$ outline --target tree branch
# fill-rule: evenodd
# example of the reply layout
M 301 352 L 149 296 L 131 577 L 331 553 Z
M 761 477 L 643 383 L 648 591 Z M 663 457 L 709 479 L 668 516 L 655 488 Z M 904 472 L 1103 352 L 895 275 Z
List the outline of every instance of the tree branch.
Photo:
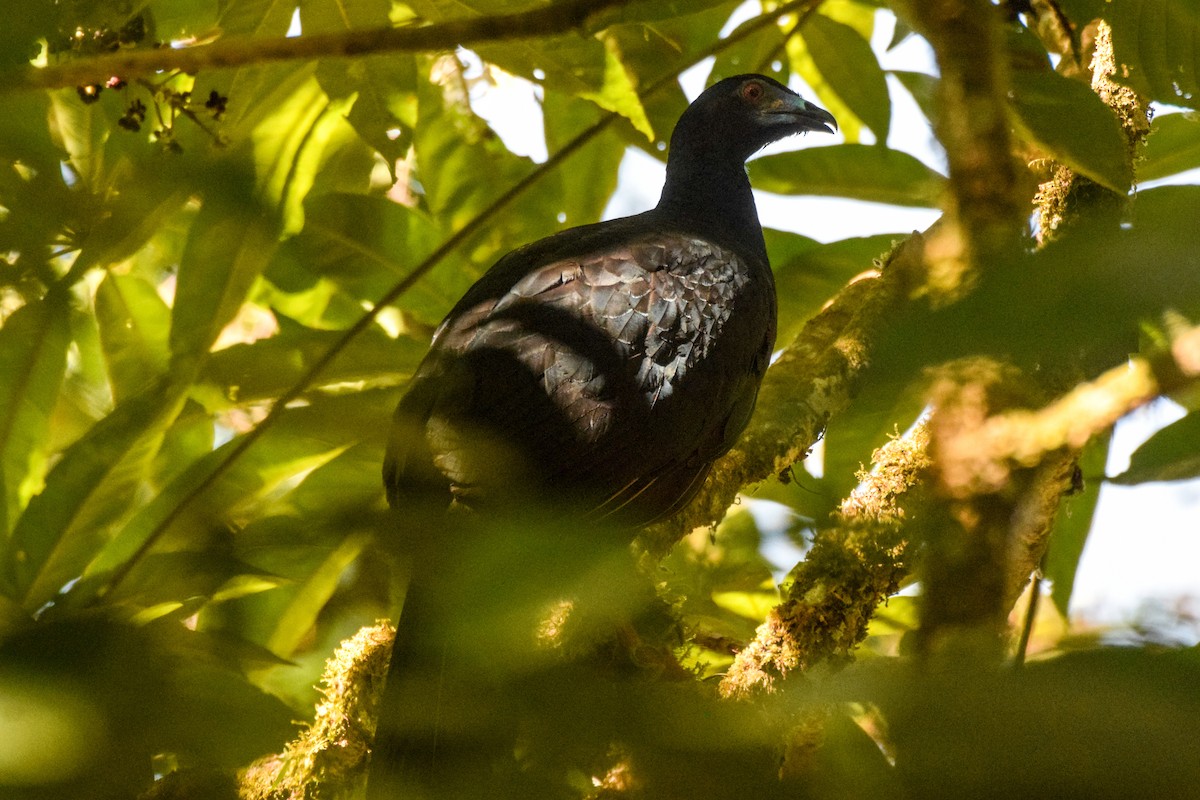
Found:
M 191 74 L 204 69 L 223 69 L 277 61 L 340 58 L 390 52 L 437 51 L 488 41 L 537 37 L 582 27 L 606 10 L 630 0 L 567 0 L 530 11 L 414 26 L 311 34 L 283 39 L 233 37 L 202 45 L 124 51 L 94 58 L 78 59 L 43 68 L 29 67 L 0 84 L 0 92 L 62 88 L 104 82 L 114 75 L 127 81 L 161 71 L 180 70 Z
M 904 298 L 911 274 L 920 269 L 924 237 L 915 233 L 885 256 L 881 272 L 868 272 L 845 287 L 818 315 L 811 319 L 767 372 L 759 394 L 756 414 L 737 445 L 717 462 L 698 497 L 681 513 L 647 532 L 647 542 L 652 550 L 663 552 L 693 529 L 718 523 L 741 490 L 768 478 L 786 475 L 791 466 L 802 460 L 823 432 L 830 418 L 844 409 L 852 399 L 859 377 L 868 365 L 871 346 L 877 331 L 890 317 L 890 310 Z
M 1006 106 L 1007 62 L 997 8 L 986 0 L 904 0 L 895 4 L 897 10 L 934 48 L 941 76 L 938 85 L 939 112 L 935 124 L 936 133 L 947 153 L 950 182 L 945 204 L 947 222 L 931 240 L 928 251 L 930 291 L 949 299 L 960 297 L 970 289 L 976 271 L 1016 245 L 1025 226 L 1026 207 L 1014 161 Z
M 909 541 L 901 526 L 904 513 L 899 503 L 911 487 L 919 484 L 921 474 L 928 466 L 928 431 L 920 424 L 877 450 L 873 456 L 874 468 L 842 503 L 830 526 L 819 531 L 808 555 L 793 571 L 791 584 L 784 599 L 757 630 L 755 639 L 739 653 L 719 686 L 723 696 L 739 698 L 774 688 L 776 680 L 795 670 L 804 670 L 822 661 L 849 658 L 854 648 L 866 637 L 868 624 L 878 605 L 896 592 L 911 569 L 908 560 Z

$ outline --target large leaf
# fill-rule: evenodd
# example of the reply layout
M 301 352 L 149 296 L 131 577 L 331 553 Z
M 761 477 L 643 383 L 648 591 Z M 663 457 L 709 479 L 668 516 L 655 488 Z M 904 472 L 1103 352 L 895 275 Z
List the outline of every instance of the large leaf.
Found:
M 70 338 L 68 323 L 68 305 L 63 295 L 55 293 L 41 300 L 23 306 L 8 317 L 0 328 L 0 395 L 0 486 L 3 490 L 0 520 L 0 540 L 9 532 L 31 495 L 40 489 L 47 452 L 50 419 L 65 372 Z
M 267 272 L 267 277 L 283 290 L 294 292 L 311 287 L 315 277 L 324 277 L 362 300 L 374 300 L 409 274 L 442 240 L 443 232 L 428 214 L 381 197 L 335 193 L 309 199 L 305 204 L 305 225 L 301 232 L 285 242 Z M 399 305 L 430 325 L 439 321 L 454 301 L 470 284 L 476 275 L 462 272 L 460 262 L 452 261 L 425 278 L 399 300 Z
M 880 144 L 886 143 L 890 126 L 891 105 L 885 77 L 868 40 L 854 28 L 819 13 L 811 16 L 802 29 L 802 35 L 808 51 L 820 73 L 840 99 L 852 110 L 854 114 L 871 128 Z
M 571 160 L 571 165 L 562 178 L 563 183 L 575 187 L 588 187 L 588 191 L 569 191 L 565 185 L 562 195 L 561 223 L 571 226 L 598 221 L 617 187 L 618 169 L 625 152 L 625 143 L 613 129 L 609 128 L 586 144 Z M 544 123 L 547 146 L 553 152 L 559 150 L 584 130 L 601 119 L 602 114 L 594 105 L 560 93 L 548 93 L 544 101 Z
M 846 144 L 807 149 L 783 154 L 767 156 L 753 161 L 748 165 L 752 183 L 758 189 L 786 194 L 838 196 L 897 205 L 936 208 L 945 184 L 944 177 L 909 154 L 876 146 Z
M 346 537 L 308 577 L 304 583 L 297 586 L 284 612 L 280 615 L 274 631 L 267 642 L 269 649 L 276 654 L 285 657 L 290 656 L 310 633 L 319 615 L 340 584 L 347 569 L 357 560 L 372 537 L 367 533 L 359 533 Z
M 1200 412 L 1193 412 L 1159 431 L 1135 450 L 1131 457 L 1129 469 L 1110 479 L 1114 483 L 1126 485 L 1158 481 L 1188 480 L 1200 476 Z
M 612 36 L 604 36 L 605 51 L 604 74 L 602 85 L 597 91 L 581 92 L 580 96 L 593 102 L 601 108 L 619 114 L 630 122 L 636 130 L 644 135 L 651 142 L 655 141 L 656 134 L 648 118 L 631 76 L 624 63 L 618 40 Z
M 1109 189 L 1122 194 L 1128 191 L 1133 175 L 1125 136 L 1113 111 L 1084 83 L 1066 78 L 1047 68 L 1043 70 L 1015 69 L 1012 74 L 1011 107 L 1019 124 L 1030 137 L 1059 161 Z
M 173 359 L 199 362 L 208 351 L 225 325 L 233 319 L 254 282 L 269 261 L 276 245 L 277 229 L 271 214 L 251 204 L 232 201 L 238 188 L 232 186 L 229 190 L 208 198 L 192 226 L 178 272 L 169 341 Z
M 1193 113 L 1155 115 L 1151 127 L 1151 132 L 1136 168 L 1137 176 L 1140 181 L 1150 181 L 1200 167 L 1200 115 Z
M 895 76 L 910 94 L 926 118 L 931 121 L 936 118 L 936 90 L 939 78 L 928 74 L 914 71 L 892 70 L 891 74 Z
M 1153 100 L 1193 108 L 1200 108 L 1200 11 L 1191 0 L 1124 0 L 1106 5 L 1106 16 L 1112 26 L 1115 58 L 1125 69 L 1119 70 L 1117 77 Z
M 64 585 L 78 577 L 86 564 L 108 537 L 109 526 L 137 509 L 130 499 L 137 497 L 150 461 L 160 445 L 163 434 L 183 406 L 184 396 L 178 385 L 160 385 L 121 404 L 65 452 L 47 477 L 45 488 L 31 500 L 14 529 L 9 563 L 4 565 L 27 609 L 36 610 L 52 599 Z
M 205 366 L 201 379 L 214 384 L 230 403 L 247 404 L 277 397 L 292 387 L 319 357 L 323 356 L 343 335 L 341 331 L 319 331 L 286 322 L 278 335 L 251 343 L 234 345 L 214 353 Z M 376 328 L 354 338 L 320 376 L 321 384 L 348 382 L 390 382 L 411 374 L 427 349 L 427 343 L 407 336 L 392 338 Z
M 359 441 L 378 441 L 381 424 L 389 418 L 398 396 L 394 391 L 367 391 L 314 400 L 312 404 L 286 410 L 278 421 L 236 461 L 229 461 L 232 452 L 241 445 L 237 438 L 193 463 L 139 509 L 87 567 L 85 581 L 71 591 L 70 603 L 84 604 L 116 574 L 128 574 L 135 585 L 138 580 L 133 559 L 141 558 L 157 544 L 168 540 L 177 548 L 202 540 L 209 530 L 224 528 L 230 519 L 259 517 L 288 508 L 286 496 L 298 476 L 323 465 Z M 376 474 L 364 475 L 376 495 L 382 491 Z

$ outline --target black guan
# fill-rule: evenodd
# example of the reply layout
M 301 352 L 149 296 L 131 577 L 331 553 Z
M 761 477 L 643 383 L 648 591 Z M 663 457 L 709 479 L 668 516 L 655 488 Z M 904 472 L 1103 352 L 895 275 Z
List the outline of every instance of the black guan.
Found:
M 638 215 L 569 229 L 512 251 L 497 262 L 448 313 L 396 410 L 383 472 L 388 501 L 404 520 L 459 507 L 500 518 L 537 506 L 575 523 L 629 530 L 668 517 L 692 500 L 716 459 L 730 449 L 748 422 L 776 340 L 776 291 L 744 161 L 771 142 L 807 131 L 833 132 L 834 117 L 767 76 L 742 75 L 722 80 L 703 92 L 682 115 L 671 137 L 665 184 L 657 207 Z M 406 690 L 389 686 L 382 711 L 370 789 L 373 798 L 434 796 L 437 782 L 418 764 L 432 755 L 396 721 Z M 434 616 L 421 607 L 446 585 L 431 576 L 446 566 L 444 548 L 430 543 L 414 548 L 413 576 L 399 628 L 389 683 L 403 684 L 405 669 L 417 669 L 418 627 Z

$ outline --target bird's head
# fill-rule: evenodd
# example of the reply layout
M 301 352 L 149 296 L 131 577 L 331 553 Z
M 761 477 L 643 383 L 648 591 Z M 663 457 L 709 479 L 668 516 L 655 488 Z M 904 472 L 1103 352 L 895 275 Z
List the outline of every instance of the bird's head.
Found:
M 779 82 L 763 75 L 745 74 L 724 79 L 705 90 L 689 107 L 681 117 L 672 137 L 672 152 L 688 149 L 710 156 L 717 155 L 743 161 L 768 144 L 788 136 L 808 131 L 833 132 L 837 126 L 835 118 L 827 111 L 809 102 Z

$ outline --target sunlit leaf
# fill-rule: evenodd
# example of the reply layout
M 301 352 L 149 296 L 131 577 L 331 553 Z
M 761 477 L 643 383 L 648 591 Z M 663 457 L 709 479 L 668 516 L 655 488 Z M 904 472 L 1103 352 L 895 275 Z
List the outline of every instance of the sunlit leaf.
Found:
M 251 343 L 234 345 L 215 353 L 206 363 L 202 379 L 216 385 L 231 404 L 243 404 L 274 398 L 290 388 L 308 370 L 312 363 L 343 337 L 341 331 L 319 331 L 293 325 L 285 325 L 279 335 Z M 390 338 L 377 328 L 353 339 L 332 364 L 325 368 L 320 377 L 321 384 L 393 381 L 412 372 L 427 350 L 427 343 L 408 337 Z
M 197 360 L 207 352 L 224 326 L 234 317 L 254 282 L 269 261 L 276 244 L 277 229 L 271 216 L 262 209 L 231 202 L 221 197 L 212 197 L 204 206 L 192 226 L 179 268 L 174 299 L 169 341 L 172 355 L 174 359 Z
M 880 144 L 887 141 L 890 124 L 891 106 L 886 81 L 873 50 L 861 33 L 850 26 L 819 13 L 811 16 L 801 31 L 810 56 L 829 86 L 854 114 L 871 128 Z
M 289 656 L 309 633 L 318 616 L 337 588 L 349 566 L 359 557 L 371 537 L 366 533 L 346 537 L 336 549 L 309 576 L 305 583 L 297 588 L 286 610 L 280 617 L 273 633 L 266 644 L 275 653 L 282 656 Z
M 111 133 L 111 126 L 104 106 L 98 103 L 84 104 L 73 89 L 65 89 L 50 94 L 51 104 L 50 129 L 56 144 L 69 154 L 68 164 L 79 180 L 93 191 L 100 191 L 103 187 L 102 175 L 104 168 L 104 145 Z
M 179 388 L 164 384 L 124 402 L 65 452 L 46 478 L 46 488 L 34 496 L 13 530 L 9 565 L 5 567 L 15 583 L 26 607 L 33 611 L 49 601 L 66 584 L 77 577 L 109 536 L 108 526 L 138 509 L 130 500 L 137 495 L 149 463 L 161 442 L 161 436 L 182 407 L 184 398 Z
M 655 141 L 655 132 L 650 123 L 637 92 L 623 63 L 617 40 L 611 37 L 605 37 L 605 63 L 603 84 L 598 92 L 582 92 L 580 96 L 593 102 L 602 108 L 621 114 L 640 132 L 650 141 Z
M 1200 167 L 1200 115 L 1193 113 L 1155 115 L 1152 122 L 1150 135 L 1136 165 L 1136 173 L 1139 181 L 1150 181 Z
M 0 520 L 0 531 L 8 534 L 32 494 L 40 490 L 47 452 L 50 419 L 66 368 L 69 337 L 66 298 L 57 293 L 16 310 L 0 327 L 0 401 L 0 484 L 3 488 L 3 516 Z

